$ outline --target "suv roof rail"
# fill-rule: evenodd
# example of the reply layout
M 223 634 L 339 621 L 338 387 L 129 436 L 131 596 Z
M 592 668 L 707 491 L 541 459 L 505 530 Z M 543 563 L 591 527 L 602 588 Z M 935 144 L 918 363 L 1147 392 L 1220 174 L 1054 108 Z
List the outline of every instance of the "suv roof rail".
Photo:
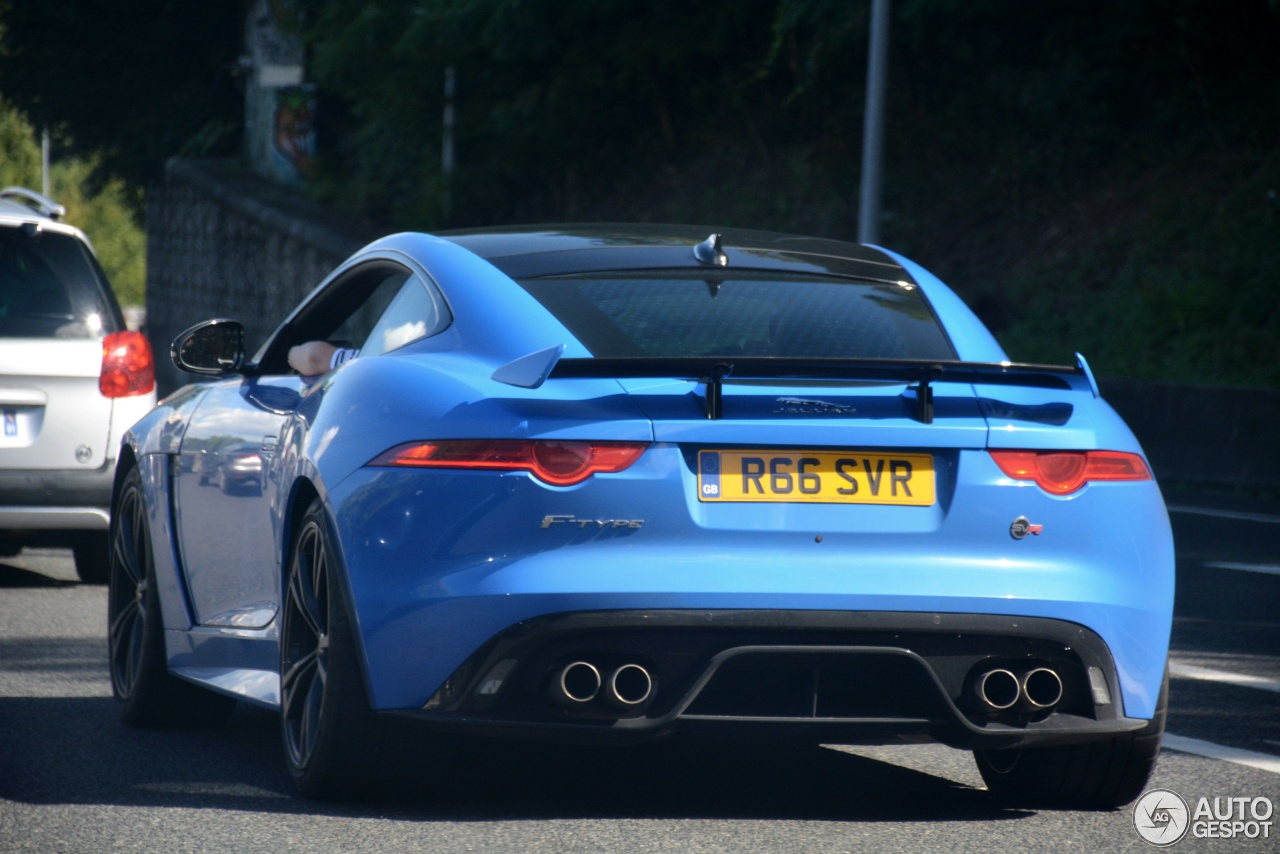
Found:
M 0 190 L 0 199 L 13 199 L 21 202 L 42 215 L 56 220 L 66 216 L 66 207 L 44 196 L 29 189 L 17 186 L 10 186 Z

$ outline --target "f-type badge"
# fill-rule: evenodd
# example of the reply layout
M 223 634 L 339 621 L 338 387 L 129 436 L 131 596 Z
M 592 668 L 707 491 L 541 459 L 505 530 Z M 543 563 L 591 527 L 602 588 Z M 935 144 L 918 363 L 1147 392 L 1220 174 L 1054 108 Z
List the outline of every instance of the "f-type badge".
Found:
M 1010 525 L 1010 533 L 1013 538 L 1017 540 L 1023 539 L 1029 535 L 1039 536 L 1043 530 L 1043 525 L 1030 523 L 1025 517 L 1019 517 Z
M 575 525 L 582 529 L 600 530 L 605 528 L 614 529 L 639 529 L 644 523 L 644 519 L 579 519 L 572 515 L 555 514 L 544 516 L 539 528 L 546 529 L 556 525 Z

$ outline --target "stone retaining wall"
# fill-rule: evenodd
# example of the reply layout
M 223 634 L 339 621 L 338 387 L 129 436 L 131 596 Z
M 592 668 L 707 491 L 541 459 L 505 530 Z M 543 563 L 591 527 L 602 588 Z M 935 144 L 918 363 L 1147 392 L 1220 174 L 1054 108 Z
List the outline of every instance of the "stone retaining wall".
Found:
M 345 223 L 231 164 L 174 160 L 169 163 L 164 181 L 147 189 L 147 331 L 156 355 L 158 384 L 163 395 L 191 379 L 174 366 L 168 355 L 173 338 L 199 321 L 220 317 L 238 320 L 245 324 L 248 353 L 253 354 L 284 316 L 337 265 L 368 240 L 368 230 Z

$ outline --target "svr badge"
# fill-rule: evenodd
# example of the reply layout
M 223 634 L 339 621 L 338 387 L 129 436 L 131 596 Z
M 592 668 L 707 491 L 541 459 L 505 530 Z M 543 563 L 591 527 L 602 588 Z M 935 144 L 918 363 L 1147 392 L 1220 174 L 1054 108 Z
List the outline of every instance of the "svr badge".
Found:
M 1019 517 L 1010 525 L 1010 533 L 1013 538 L 1017 540 L 1023 539 L 1029 535 L 1039 536 L 1043 530 L 1043 525 L 1030 523 L 1025 517 Z

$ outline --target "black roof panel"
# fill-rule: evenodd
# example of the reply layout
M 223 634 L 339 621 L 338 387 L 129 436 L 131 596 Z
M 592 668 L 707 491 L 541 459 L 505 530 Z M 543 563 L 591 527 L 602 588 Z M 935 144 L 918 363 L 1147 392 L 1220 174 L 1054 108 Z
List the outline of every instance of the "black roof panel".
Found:
M 889 282 L 911 281 L 911 277 L 894 259 L 875 247 L 827 239 L 759 231 L 701 226 L 603 224 L 599 225 L 547 225 L 447 232 L 437 234 L 488 260 L 513 278 L 548 276 L 614 270 L 701 268 L 692 248 L 715 232 L 722 236 L 722 248 L 728 258 L 728 269 L 778 270 L 846 276 Z

